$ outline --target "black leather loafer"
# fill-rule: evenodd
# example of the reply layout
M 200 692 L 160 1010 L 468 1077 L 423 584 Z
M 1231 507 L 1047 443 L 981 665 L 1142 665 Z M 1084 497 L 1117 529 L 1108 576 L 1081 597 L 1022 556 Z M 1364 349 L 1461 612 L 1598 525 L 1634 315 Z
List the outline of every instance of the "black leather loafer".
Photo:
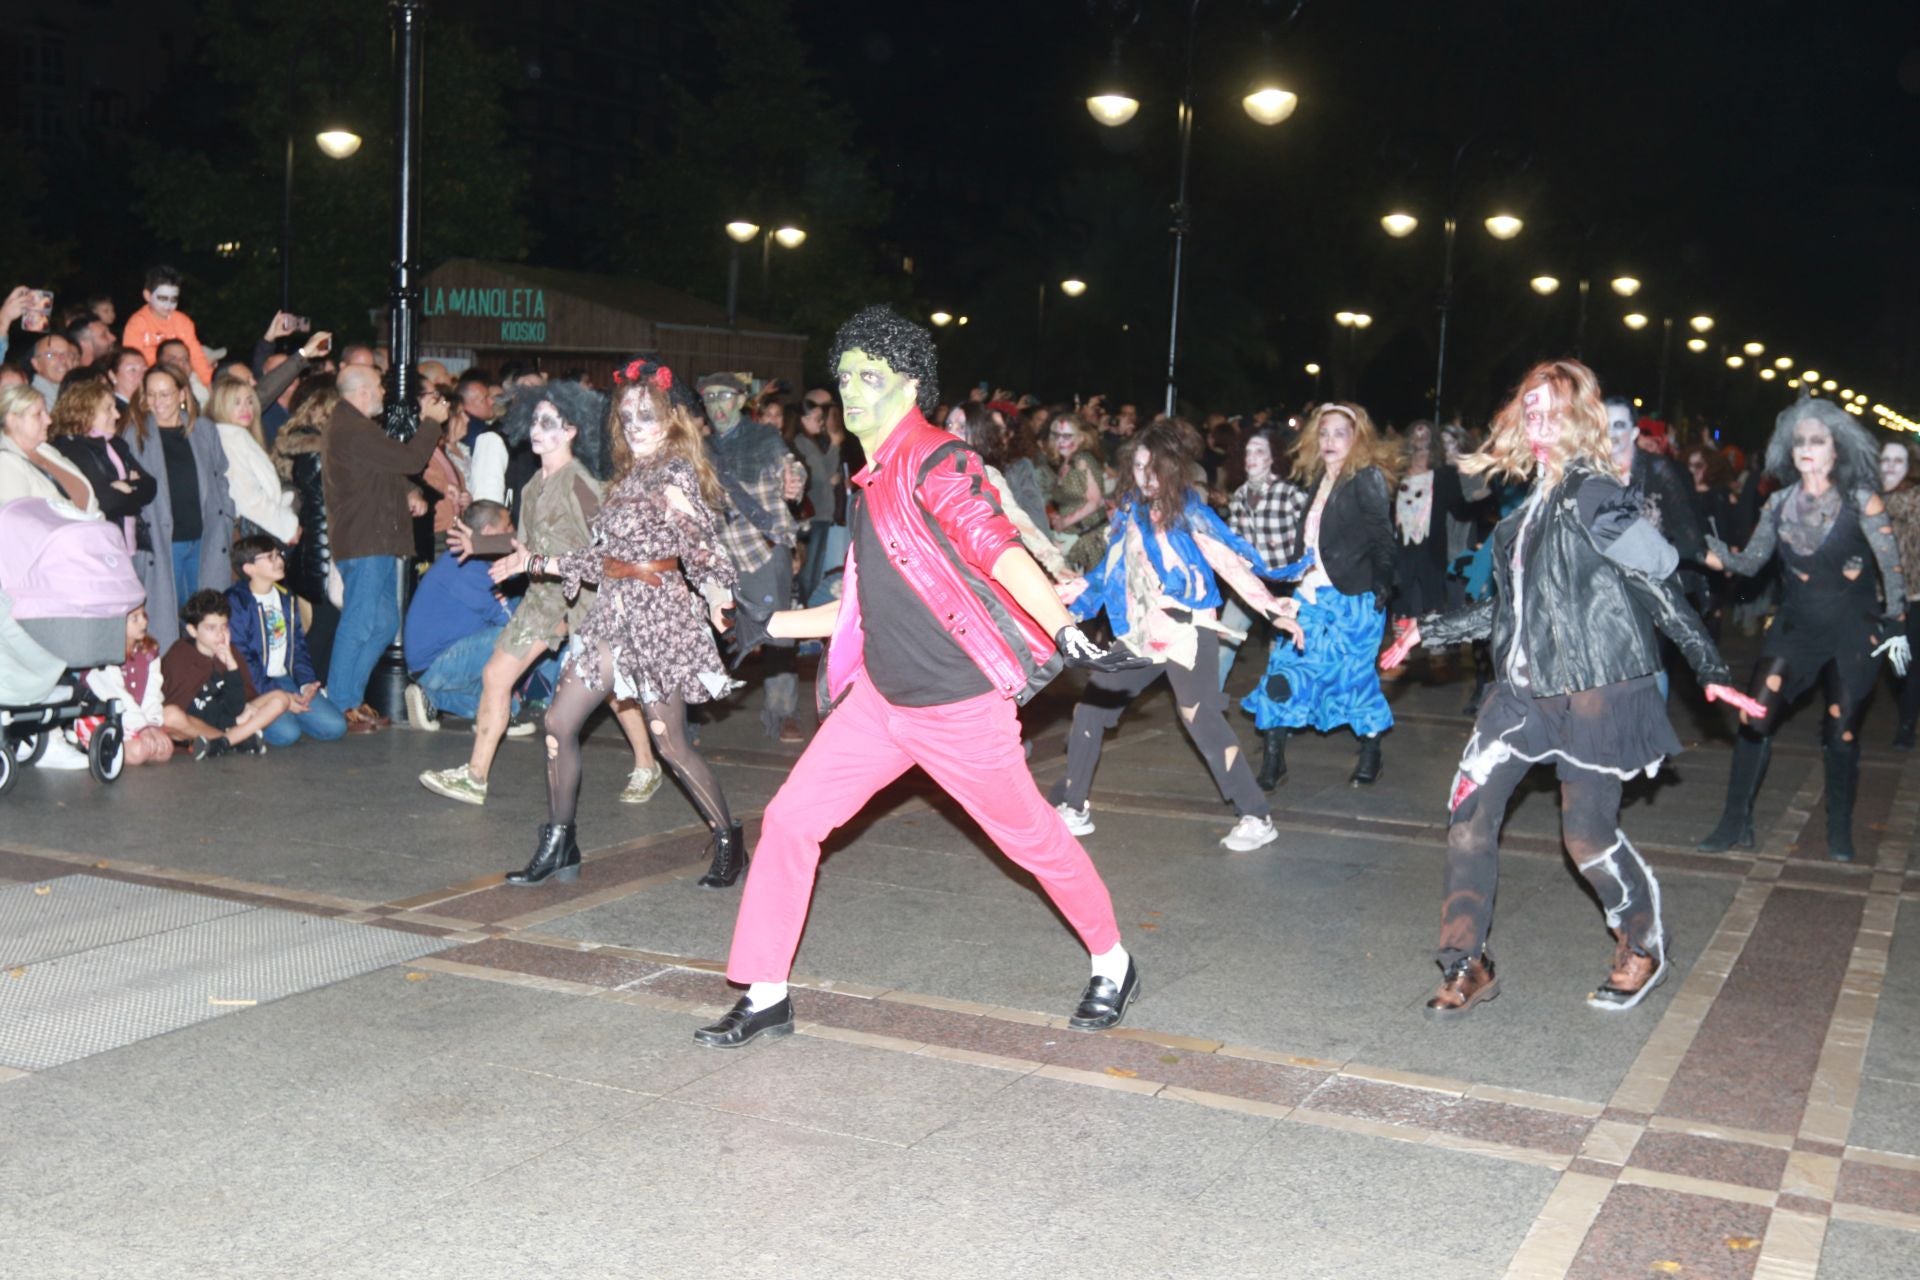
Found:
M 1128 971 L 1119 986 L 1103 976 L 1091 979 L 1076 1010 L 1068 1023 L 1073 1029 L 1091 1031 L 1103 1030 L 1118 1025 L 1139 992 L 1139 966 L 1130 956 Z
M 747 998 L 742 997 L 719 1022 L 694 1031 L 694 1038 L 701 1045 L 718 1048 L 739 1048 L 762 1034 L 780 1036 L 791 1034 L 794 1030 L 791 997 L 756 1013 L 751 1009 Z

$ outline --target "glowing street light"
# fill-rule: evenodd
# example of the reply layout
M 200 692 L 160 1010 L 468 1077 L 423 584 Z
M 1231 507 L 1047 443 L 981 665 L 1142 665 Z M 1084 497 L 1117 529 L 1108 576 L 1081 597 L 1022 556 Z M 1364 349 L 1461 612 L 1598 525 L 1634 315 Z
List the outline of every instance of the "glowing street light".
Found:
M 1695 337 L 1687 341 L 1686 345 L 1689 350 L 1695 353 L 1705 352 L 1709 344 L 1705 339 Z
M 795 226 L 788 225 L 775 230 L 773 234 L 773 239 L 784 248 L 793 249 L 800 247 L 806 241 L 808 232 Z
M 360 149 L 363 140 L 360 135 L 343 128 L 331 128 L 316 134 L 316 141 L 323 152 L 333 159 L 345 159 L 351 157 Z
M 1344 327 L 1363 330 L 1370 326 L 1373 318 L 1369 314 L 1349 311 L 1336 312 L 1335 321 Z
M 1539 275 L 1532 278 L 1529 282 L 1530 288 L 1537 294 L 1541 296 L 1549 296 L 1556 292 L 1561 285 L 1559 279 L 1550 275 Z
M 742 220 L 737 220 L 725 224 L 726 234 L 737 243 L 745 244 L 753 240 L 759 234 L 761 227 L 757 224 Z
M 1060 289 L 1068 298 L 1078 298 L 1086 292 L 1088 287 L 1085 281 L 1076 278 L 1067 278 L 1060 281 Z
M 1507 213 L 1500 213 L 1487 217 L 1483 224 L 1490 235 L 1499 240 L 1506 241 L 1515 238 L 1522 230 L 1524 226 L 1522 219 Z
M 937 327 L 944 327 L 953 321 L 953 316 L 945 311 L 934 311 L 929 317 L 932 324 Z
M 1829 392 L 1837 391 L 1838 386 L 1837 382 L 1832 379 L 1826 379 L 1821 382 L 1821 388 Z
M 1293 114 L 1298 104 L 1298 96 L 1291 91 L 1269 84 L 1247 94 L 1242 100 L 1243 108 L 1251 119 L 1263 125 L 1270 126 L 1283 122 Z
M 1810 385 L 1818 383 L 1821 377 L 1819 371 L 1812 369 L 1802 369 L 1799 373 L 1799 377 L 1802 382 Z
M 1759 376 L 1762 380 L 1769 381 L 1775 380 L 1777 373 L 1775 369 L 1768 367 L 1759 370 Z
M 1794 362 L 1792 358 L 1788 356 L 1783 355 L 1776 358 L 1774 362 L 1774 367 L 1779 370 L 1783 371 L 1790 370 L 1793 366 Z
M 1697 315 L 1689 319 L 1689 325 L 1696 333 L 1704 334 L 1712 330 L 1715 322 L 1712 317 L 1704 315 Z
M 1309 375 L 1317 378 L 1322 373 L 1322 367 L 1316 362 L 1308 362 L 1304 367 L 1304 371 Z
M 1393 238 L 1404 238 L 1416 230 L 1419 224 L 1418 218 L 1408 213 L 1396 211 L 1385 215 L 1380 219 L 1383 229 Z
M 1725 364 L 1730 368 L 1739 369 L 1744 365 L 1745 361 L 1744 357 L 1736 354 L 1726 356 Z
M 1138 100 L 1120 91 L 1094 95 L 1086 99 L 1087 109 L 1096 121 L 1105 127 L 1118 127 L 1127 123 L 1137 114 L 1140 104 Z
M 1634 312 L 1624 316 L 1623 321 L 1629 329 L 1637 331 L 1646 327 L 1650 319 L 1643 313 Z
M 1797 378 L 1788 378 L 1787 385 L 1789 388 L 1796 389 L 1800 387 L 1802 382 Z
M 1764 344 L 1757 341 L 1751 341 L 1744 344 L 1743 348 L 1743 352 L 1750 357 L 1757 357 L 1763 354 L 1765 350 Z
M 1618 296 L 1625 297 L 1631 297 L 1638 293 L 1642 286 L 1642 282 L 1635 277 L 1622 275 L 1611 280 L 1611 287 Z
M 958 317 L 956 322 L 958 326 L 965 327 L 969 322 L 969 317 L 963 314 Z

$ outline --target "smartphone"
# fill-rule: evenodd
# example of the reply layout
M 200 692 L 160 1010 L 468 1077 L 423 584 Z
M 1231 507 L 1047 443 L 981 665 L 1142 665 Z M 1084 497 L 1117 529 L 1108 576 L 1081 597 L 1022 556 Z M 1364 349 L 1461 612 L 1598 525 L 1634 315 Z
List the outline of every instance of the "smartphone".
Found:
M 55 294 L 47 290 L 34 290 L 29 293 L 26 307 L 20 319 L 22 330 L 28 332 L 45 332 L 48 327 Z
M 292 331 L 297 332 L 311 332 L 312 326 L 310 318 L 303 316 L 289 316 Z

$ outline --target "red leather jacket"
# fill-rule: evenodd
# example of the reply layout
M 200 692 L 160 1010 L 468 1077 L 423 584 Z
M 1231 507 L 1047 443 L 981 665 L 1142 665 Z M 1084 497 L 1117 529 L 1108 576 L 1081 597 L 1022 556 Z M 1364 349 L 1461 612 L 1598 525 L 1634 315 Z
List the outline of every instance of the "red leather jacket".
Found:
M 1056 676 L 1063 666 L 1048 635 L 991 576 L 992 566 L 1006 549 L 1019 546 L 1018 532 L 999 507 L 978 454 L 946 432 L 931 426 L 915 408 L 899 423 L 865 468 L 851 478 L 880 541 L 887 547 L 906 583 L 1002 695 L 1024 703 Z M 827 658 L 826 693 L 836 703 L 864 671 L 864 632 L 860 620 L 856 557 L 850 547 L 845 565 L 839 614 Z

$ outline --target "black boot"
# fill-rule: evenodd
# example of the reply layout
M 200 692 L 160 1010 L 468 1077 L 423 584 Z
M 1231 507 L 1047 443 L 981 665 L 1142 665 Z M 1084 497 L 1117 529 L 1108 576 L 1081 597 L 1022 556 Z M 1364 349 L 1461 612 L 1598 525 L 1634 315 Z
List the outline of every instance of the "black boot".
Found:
M 1860 749 L 1857 743 L 1829 743 L 1824 751 L 1826 794 L 1828 857 L 1836 862 L 1851 862 L 1855 859 L 1852 838 L 1852 819 L 1859 774 L 1858 767 Z
M 1382 769 L 1381 734 L 1360 737 L 1359 759 L 1349 781 L 1355 787 L 1373 784 L 1379 777 Z
M 713 834 L 713 855 L 709 871 L 698 880 L 698 887 L 710 889 L 728 888 L 734 885 L 748 861 L 741 824 L 736 822 L 723 829 L 717 827 Z
M 543 824 L 540 829 L 539 844 L 533 857 L 522 871 L 509 873 L 505 878 L 505 883 L 519 887 L 537 885 L 551 878 L 564 882 L 576 881 L 580 876 L 581 853 L 575 839 L 575 824 Z
M 1284 727 L 1262 731 L 1263 762 L 1256 780 L 1262 792 L 1272 792 L 1280 782 L 1286 778 L 1288 770 L 1285 758 L 1285 744 L 1289 731 Z
M 1771 739 L 1742 732 L 1737 736 L 1723 815 L 1718 825 L 1697 847 L 1701 852 L 1718 853 L 1734 847 L 1753 848 L 1756 844 L 1752 819 L 1754 799 L 1765 774 L 1771 750 Z

